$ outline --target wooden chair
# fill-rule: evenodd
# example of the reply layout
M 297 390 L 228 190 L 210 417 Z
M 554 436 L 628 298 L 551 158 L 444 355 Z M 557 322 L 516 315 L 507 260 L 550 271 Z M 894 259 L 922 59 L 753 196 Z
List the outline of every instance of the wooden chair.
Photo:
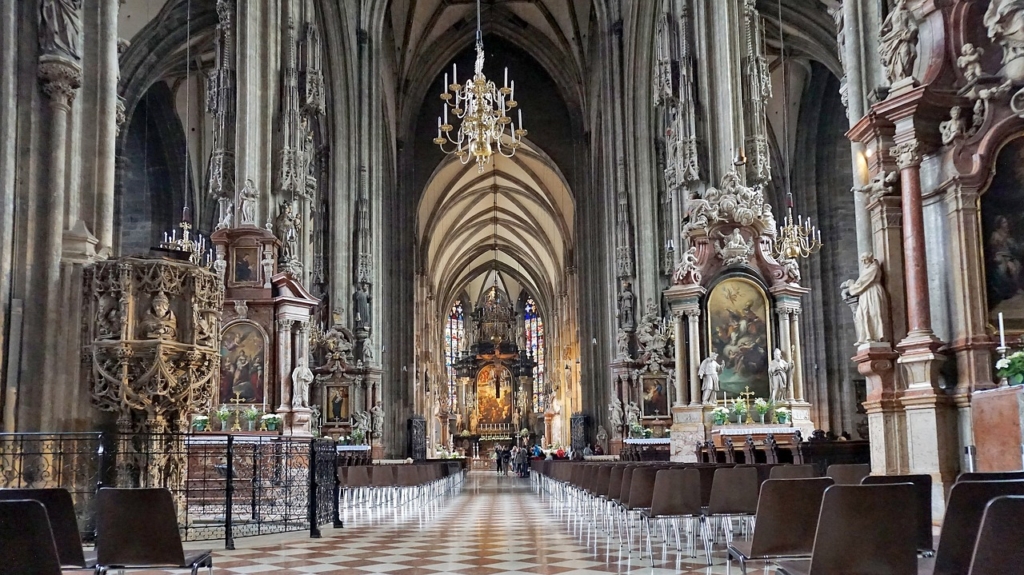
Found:
M 110 569 L 153 568 L 191 569 L 193 575 L 205 566 L 212 575 L 213 563 L 211 550 L 184 552 L 181 542 L 174 503 L 170 491 L 160 488 L 129 489 L 103 488 L 98 491 L 96 498 L 96 525 L 97 573 L 102 575 Z
M 61 575 L 61 563 L 51 530 L 45 507 L 37 500 L 7 500 L 0 502 L 0 547 L 3 551 L 0 560 L 0 575 Z
M 826 476 L 831 477 L 837 485 L 860 485 L 863 478 L 870 474 L 870 464 L 834 464 L 828 466 Z
M 955 483 L 950 492 L 939 541 L 934 558 L 922 561 L 921 573 L 929 575 L 962 575 L 969 570 L 974 543 L 977 537 L 986 504 L 997 497 L 1009 495 L 1016 496 L 1024 496 L 1024 481 L 980 481 Z
M 1024 480 L 1024 471 L 1011 471 L 1007 472 L 965 472 L 960 474 L 957 478 L 956 482 L 969 481 L 991 481 L 1014 480 Z
M 750 541 L 734 541 L 728 546 L 729 558 L 739 561 L 742 574 L 746 575 L 746 563 L 751 560 L 764 561 L 786 558 L 810 558 L 824 492 L 834 481 L 830 478 L 812 478 L 774 479 L 765 482 L 761 487 L 756 516 L 757 527 Z
M 1024 496 L 1002 496 L 994 499 L 987 504 L 973 551 L 969 575 L 999 575 L 1021 570 L 1024 565 L 1024 525 L 1021 520 L 1024 516 Z
M 915 515 L 917 527 L 915 532 L 918 552 L 927 557 L 934 555 L 934 538 L 932 532 L 932 477 L 927 474 L 910 475 L 868 476 L 862 479 L 862 485 L 872 485 L 902 483 L 910 483 L 914 485 L 917 506 Z
M 695 468 L 658 469 L 653 490 L 650 509 L 641 512 L 641 518 L 647 537 L 647 555 L 653 557 L 651 539 L 651 521 L 671 521 L 675 534 L 676 548 L 681 550 L 681 544 L 679 520 L 685 518 L 688 537 L 688 549 L 691 557 L 695 557 L 695 539 L 697 535 L 697 527 L 693 522 L 698 521 L 708 565 L 711 565 L 711 554 L 710 541 L 707 536 L 700 497 L 700 474 Z
M 798 479 L 817 478 L 813 465 L 779 465 L 771 468 L 769 479 Z
M 59 556 L 61 565 L 66 568 L 92 568 L 96 565 L 94 553 L 90 553 L 88 558 L 84 552 L 73 502 L 70 494 L 66 489 L 54 488 L 52 489 L 0 489 L 0 501 L 21 500 L 34 500 L 40 502 L 45 508 Z
M 779 561 L 776 574 L 783 575 L 917 575 L 915 540 L 905 535 L 915 528 L 914 487 L 909 484 L 889 485 L 833 485 L 825 491 L 820 512 L 810 561 Z
M 722 527 L 725 533 L 726 544 L 732 542 L 732 518 L 740 517 L 751 523 L 756 512 L 760 485 L 757 470 L 752 466 L 738 466 L 731 468 L 720 468 L 715 471 L 710 500 L 705 516 L 710 525 L 712 535 L 716 534 L 718 525 Z

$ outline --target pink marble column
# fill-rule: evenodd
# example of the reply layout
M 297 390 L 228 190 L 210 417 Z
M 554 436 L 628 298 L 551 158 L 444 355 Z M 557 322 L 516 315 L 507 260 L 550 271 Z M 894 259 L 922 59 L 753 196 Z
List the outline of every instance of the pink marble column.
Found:
M 928 277 L 925 248 L 925 236 L 920 174 L 921 157 L 918 150 L 919 144 L 915 139 L 895 145 L 889 152 L 895 157 L 900 170 L 903 220 L 904 264 L 907 309 L 908 335 L 905 341 L 918 339 L 931 333 L 930 299 L 928 289 Z

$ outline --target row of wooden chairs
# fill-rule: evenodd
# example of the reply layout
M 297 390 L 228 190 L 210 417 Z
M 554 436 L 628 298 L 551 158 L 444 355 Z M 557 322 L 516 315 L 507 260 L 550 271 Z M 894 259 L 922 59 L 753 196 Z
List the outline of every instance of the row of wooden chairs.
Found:
M 430 462 L 415 464 L 397 464 L 339 467 L 339 479 L 341 486 L 340 505 L 346 508 L 361 507 L 368 508 L 390 505 L 397 507 L 416 501 L 430 501 L 443 494 L 455 492 L 460 489 L 464 478 L 464 471 L 458 462 Z
M 204 566 L 212 574 L 213 562 L 210 550 L 185 553 L 181 543 L 174 503 L 170 492 L 165 489 L 100 489 L 96 495 L 96 543 L 94 552 L 84 552 L 70 492 L 59 489 L 0 489 L 0 549 L 4 550 L 0 565 L 0 575 L 59 575 L 64 570 L 91 570 L 100 575 L 111 569 L 188 568 L 194 575 Z

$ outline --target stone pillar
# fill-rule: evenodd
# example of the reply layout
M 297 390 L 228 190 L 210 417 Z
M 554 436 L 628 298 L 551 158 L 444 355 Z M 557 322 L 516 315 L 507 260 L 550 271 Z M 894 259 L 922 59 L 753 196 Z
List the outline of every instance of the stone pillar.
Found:
M 939 368 L 945 358 L 937 353 L 941 343 L 932 332 L 925 246 L 925 235 L 921 192 L 919 143 L 913 137 L 901 141 L 897 132 L 897 143 L 890 151 L 900 170 L 903 219 L 904 260 L 908 333 L 898 346 L 902 356 L 898 359 L 907 388 L 902 398 L 906 414 L 908 443 L 909 471 L 913 473 L 929 473 L 933 480 L 933 515 L 939 519 L 945 514 L 944 494 L 954 481 L 959 467 L 955 416 L 950 399 L 939 387 Z
M 675 318 L 677 367 L 677 387 L 680 399 L 672 408 L 671 447 L 670 456 L 673 461 L 696 462 L 694 447 L 696 443 L 706 441 L 708 428 L 705 421 L 705 407 L 701 403 L 701 382 L 697 375 L 701 361 L 700 353 L 702 340 L 699 327 L 700 311 L 700 300 L 707 291 L 702 287 L 695 284 L 674 285 L 664 292 L 664 296 Z M 689 388 L 689 402 L 682 391 L 685 387 Z M 684 315 L 689 332 L 684 334 Z M 683 377 L 687 377 L 690 385 L 684 386 Z
M 857 355 L 852 360 L 858 364 L 858 371 L 867 379 L 867 398 L 863 404 L 868 416 L 872 474 L 879 475 L 908 474 L 906 417 L 899 399 L 899 391 L 896 384 L 895 360 L 898 356 L 887 342 L 871 342 L 859 346 Z
M 795 397 L 795 401 L 800 402 L 805 402 L 803 370 L 802 349 L 800 334 L 800 326 L 799 322 L 800 310 L 793 310 L 791 315 L 790 326 L 790 339 L 793 351 L 791 360 L 793 365 L 791 392 Z
M 783 351 L 783 358 L 789 361 L 794 362 L 793 346 L 791 340 L 790 310 L 782 307 L 777 307 L 776 312 L 779 323 L 778 331 L 779 333 L 779 349 Z M 787 390 L 787 399 L 791 402 L 795 400 L 794 385 L 790 385 Z M 773 354 L 773 350 L 769 350 L 769 354 Z
M 688 323 L 689 343 L 690 341 L 688 360 L 690 388 L 690 406 L 701 406 L 701 398 L 702 394 L 700 378 L 698 376 L 701 360 L 700 353 L 700 312 L 699 307 L 695 309 L 691 309 L 686 312 Z
M 287 319 L 277 319 L 276 324 L 277 335 L 276 339 L 277 347 L 277 377 L 280 387 L 280 404 L 276 413 L 283 415 L 291 412 L 291 372 L 293 368 L 291 364 L 292 352 L 292 328 L 293 320 Z
M 675 400 L 672 407 L 686 405 L 690 403 L 689 393 L 689 385 L 684 383 L 687 372 L 686 369 L 687 363 L 685 354 L 686 354 L 684 318 L 687 316 L 681 311 L 673 311 L 673 318 L 675 345 L 676 371 L 675 382 Z
M 93 218 L 93 230 L 98 241 L 98 253 L 102 256 L 109 255 L 113 244 L 114 210 L 114 197 L 116 173 L 115 146 L 116 147 L 119 66 L 117 48 L 117 28 L 119 7 L 123 0 L 99 0 L 100 19 L 98 43 L 99 71 L 97 90 L 97 148 L 95 184 L 95 206 Z

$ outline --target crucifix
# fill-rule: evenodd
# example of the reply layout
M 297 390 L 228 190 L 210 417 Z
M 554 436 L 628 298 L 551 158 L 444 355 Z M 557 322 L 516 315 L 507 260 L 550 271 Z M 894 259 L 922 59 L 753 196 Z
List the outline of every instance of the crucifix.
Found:
M 248 400 L 240 397 L 240 392 L 235 391 L 235 398 L 228 400 L 232 403 L 236 405 L 235 416 L 235 420 L 234 424 L 231 429 L 231 431 L 241 431 L 239 419 L 240 410 L 238 409 L 243 402 Z
M 750 398 L 754 396 L 754 392 L 750 391 L 749 386 L 745 386 L 745 391 L 738 395 L 743 398 L 746 409 L 746 419 L 745 424 L 749 425 L 754 423 L 750 413 Z

